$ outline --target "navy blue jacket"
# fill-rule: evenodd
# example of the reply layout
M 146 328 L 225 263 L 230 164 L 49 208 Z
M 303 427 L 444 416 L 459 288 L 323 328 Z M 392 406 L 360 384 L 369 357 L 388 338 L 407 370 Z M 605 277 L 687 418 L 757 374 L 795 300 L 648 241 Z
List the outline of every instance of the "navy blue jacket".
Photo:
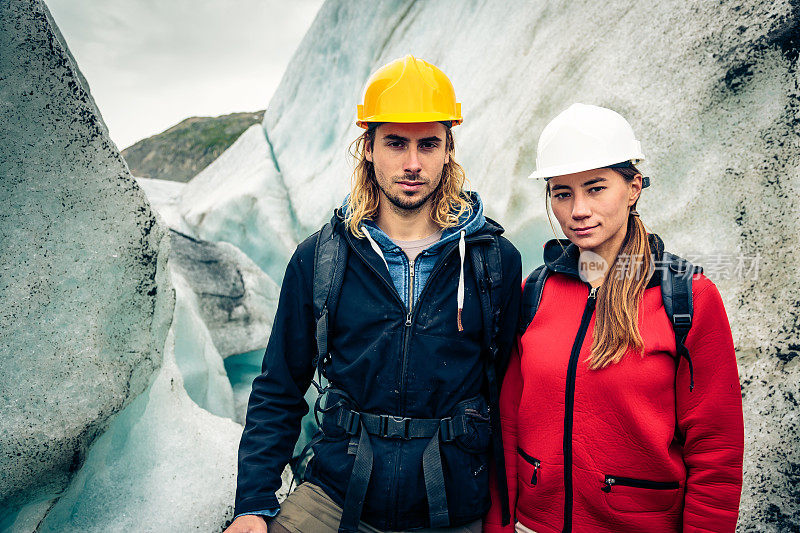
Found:
M 340 209 L 332 217 L 333 228 L 344 236 L 350 251 L 338 306 L 332 320 L 329 348 L 333 356 L 326 373 L 330 382 L 351 396 L 353 410 L 419 418 L 442 418 L 452 415 L 458 403 L 477 396 L 487 397 L 482 349 L 482 312 L 471 262 L 464 262 L 465 296 L 461 333 L 457 329 L 457 291 L 460 263 L 456 241 L 443 248 L 414 309 L 411 324 L 407 326 L 407 310 L 382 260 L 366 239 L 357 239 L 345 229 Z M 310 383 L 316 351 L 312 293 L 314 253 L 316 233 L 298 246 L 288 265 L 281 289 L 278 308 L 260 374 L 254 381 L 240 447 L 235 515 L 277 507 L 275 492 L 281 485 L 281 473 L 291 456 L 307 406 L 303 396 Z M 372 437 L 374 464 L 361 519 L 376 528 L 394 530 L 427 527 L 428 513 L 421 458 L 428 439 L 401 440 Z M 478 439 L 461 438 L 441 444 L 451 525 L 459 525 L 480 518 L 489 508 L 489 439 L 485 430 Z M 355 456 L 347 453 L 349 439 L 343 433 L 340 439 L 326 439 L 316 444 L 305 478 L 319 485 L 342 507 Z M 521 266 L 520 254 L 507 239 L 500 237 L 503 278 L 501 293 L 502 308 L 498 340 L 501 356 L 500 377 L 513 341 L 519 313 Z M 488 219 L 481 229 L 466 237 L 467 247 L 487 245 L 492 234 L 502 234 L 502 227 Z M 329 435 L 339 428 L 328 428 Z

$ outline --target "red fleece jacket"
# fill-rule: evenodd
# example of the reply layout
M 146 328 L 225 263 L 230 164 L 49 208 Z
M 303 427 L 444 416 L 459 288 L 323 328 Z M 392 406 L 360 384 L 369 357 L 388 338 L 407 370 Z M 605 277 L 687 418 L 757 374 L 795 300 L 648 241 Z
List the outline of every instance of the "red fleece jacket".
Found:
M 693 285 L 694 321 L 686 342 L 694 367 L 694 390 L 689 390 L 689 365 L 681 358 L 676 372 L 676 347 L 672 326 L 663 306 L 659 285 L 646 288 L 640 308 L 639 326 L 645 347 L 644 357 L 628 352 L 620 362 L 600 370 L 589 370 L 588 361 L 596 314 L 592 311 L 576 368 L 571 433 L 571 467 L 565 467 L 565 432 L 569 432 L 568 362 L 587 302 L 590 288 L 583 281 L 565 274 L 550 273 L 537 314 L 518 342 L 502 386 L 500 405 L 512 524 L 502 528 L 496 488 L 483 531 L 512 532 L 514 519 L 538 533 L 560 532 L 566 527 L 565 509 L 571 496 L 571 531 L 731 532 L 735 530 L 742 482 L 743 426 L 740 385 L 729 323 L 717 287 L 703 275 L 696 276 Z M 572 491 L 564 490 L 567 472 L 571 477 Z

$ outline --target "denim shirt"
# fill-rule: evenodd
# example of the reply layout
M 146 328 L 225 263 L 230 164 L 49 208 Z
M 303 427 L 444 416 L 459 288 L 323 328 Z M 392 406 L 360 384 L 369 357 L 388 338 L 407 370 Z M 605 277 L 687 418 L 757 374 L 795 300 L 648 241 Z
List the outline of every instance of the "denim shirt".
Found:
M 472 193 L 473 203 L 472 213 L 464 213 L 458 225 L 444 230 L 440 239 L 419 253 L 414 262 L 413 275 L 413 299 L 409 303 L 409 297 L 412 292 L 412 272 L 408 258 L 401 248 L 393 241 L 373 222 L 368 220 L 364 222 L 363 227 L 369 234 L 379 247 L 391 278 L 402 300 L 409 312 L 413 310 L 413 306 L 419 298 L 441 252 L 448 243 L 458 240 L 462 228 L 467 236 L 482 228 L 485 222 L 482 202 L 476 192 Z

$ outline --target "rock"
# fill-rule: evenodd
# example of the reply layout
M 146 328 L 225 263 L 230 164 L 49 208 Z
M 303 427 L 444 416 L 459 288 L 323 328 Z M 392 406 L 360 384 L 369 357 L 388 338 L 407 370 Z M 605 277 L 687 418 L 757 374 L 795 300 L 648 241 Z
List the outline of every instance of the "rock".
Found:
M 168 244 L 142 192 L 130 175 L 108 134 L 86 84 L 42 1 L 12 0 L 0 3 L 0 177 L 0 252 L 2 299 L 0 326 L 0 517 L 6 518 L 23 502 L 44 501 L 61 492 L 83 464 L 88 446 L 106 427 L 110 419 L 146 388 L 158 368 L 171 310 L 171 292 L 162 293 Z
M 263 120 L 264 111 L 234 113 L 215 117 L 190 117 L 160 133 L 143 139 L 120 152 L 129 166 L 131 173 L 138 177 L 179 182 L 186 182 L 216 159 L 250 126 Z
M 254 262 L 236 247 L 226 242 L 208 242 L 172 231 L 172 251 L 170 264 L 186 281 L 196 295 L 198 310 L 213 339 L 214 345 L 223 358 L 228 356 L 265 348 L 277 305 L 279 288 Z

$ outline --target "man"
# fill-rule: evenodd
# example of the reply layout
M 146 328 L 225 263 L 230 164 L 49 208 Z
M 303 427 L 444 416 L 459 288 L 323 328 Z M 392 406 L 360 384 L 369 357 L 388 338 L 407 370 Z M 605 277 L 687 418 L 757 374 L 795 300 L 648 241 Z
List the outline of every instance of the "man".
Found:
M 480 196 L 463 190 L 464 172 L 455 160 L 451 127 L 463 121 L 450 81 L 438 68 L 409 55 L 380 68 L 368 81 L 363 104 L 358 106 L 358 125 L 367 129 L 355 142 L 357 165 L 350 194 L 327 226 L 299 245 L 288 265 L 260 377 L 255 378 L 240 448 L 235 516 L 228 532 L 260 531 L 293 532 L 412 530 L 481 531 L 481 516 L 489 509 L 489 456 L 503 457 L 496 407 L 497 387 L 513 341 L 519 311 L 521 264 L 519 252 L 501 235 L 502 227 L 484 217 Z M 275 494 L 299 433 L 301 417 L 308 411 L 303 398 L 315 369 L 330 382 L 316 406 L 322 427 L 312 441 L 313 454 L 302 483 L 279 507 Z M 504 470 L 500 468 L 497 483 L 505 488 Z

